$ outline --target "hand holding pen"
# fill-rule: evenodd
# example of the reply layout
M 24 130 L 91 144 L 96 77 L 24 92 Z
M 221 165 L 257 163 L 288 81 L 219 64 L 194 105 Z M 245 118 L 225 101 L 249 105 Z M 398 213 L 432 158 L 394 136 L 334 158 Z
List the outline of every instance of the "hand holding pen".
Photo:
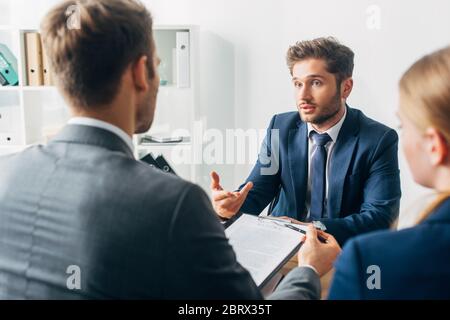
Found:
M 317 238 L 321 243 L 327 243 L 327 237 L 323 235 L 325 234 L 326 236 L 326 233 L 320 230 L 316 230 L 318 231 Z M 285 224 L 286 227 L 299 232 L 303 234 L 304 235 L 308 234 L 307 233 L 306 231 L 300 228 L 294 226 L 290 224 Z
M 318 230 L 311 225 L 309 225 L 303 240 L 303 244 L 298 253 L 298 267 L 305 266 L 313 267 L 319 276 L 323 276 L 332 269 L 334 262 L 342 250 L 333 236 L 322 231 Z M 321 242 L 318 238 L 319 235 L 325 239 L 325 242 Z
M 296 227 L 294 224 L 305 226 L 307 226 L 310 224 L 300 222 L 292 218 L 284 216 L 280 217 L 275 217 L 268 216 L 264 217 L 259 217 L 262 219 L 266 219 L 271 220 L 276 223 L 301 233 L 306 236 L 306 231 L 300 227 Z M 320 230 L 318 230 L 318 238 L 320 242 L 325 243 L 326 243 L 327 240 L 326 233 Z

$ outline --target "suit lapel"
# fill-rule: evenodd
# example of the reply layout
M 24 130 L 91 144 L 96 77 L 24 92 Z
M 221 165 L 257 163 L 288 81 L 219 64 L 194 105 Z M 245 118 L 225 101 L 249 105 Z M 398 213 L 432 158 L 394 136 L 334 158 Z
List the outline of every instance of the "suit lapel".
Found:
M 357 133 L 358 133 L 360 124 L 358 120 L 356 112 L 352 109 L 348 107 L 347 110 L 347 115 L 338 136 L 330 157 L 330 163 L 328 175 L 328 197 L 327 210 L 329 218 L 335 218 L 339 217 L 340 213 L 345 181 L 356 144 L 358 140 Z
M 305 204 L 307 187 L 308 169 L 308 150 L 307 129 L 307 125 L 303 122 L 298 122 L 298 128 L 290 129 L 289 133 L 288 150 L 288 156 L 291 175 L 292 183 L 294 187 L 297 213 L 293 213 L 294 217 L 300 220 L 304 218 Z

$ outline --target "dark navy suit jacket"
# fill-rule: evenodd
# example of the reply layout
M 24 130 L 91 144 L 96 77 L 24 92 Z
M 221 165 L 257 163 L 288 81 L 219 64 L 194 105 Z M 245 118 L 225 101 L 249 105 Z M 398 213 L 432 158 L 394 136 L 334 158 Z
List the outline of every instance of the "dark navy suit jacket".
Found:
M 329 294 L 329 299 L 450 299 L 450 199 L 446 199 L 430 216 L 417 226 L 396 232 L 380 231 L 357 237 L 348 242 L 336 264 L 336 270 Z M 366 283 L 375 284 L 375 271 L 367 270 L 371 266 L 377 266 L 379 270 L 379 289 L 369 289 Z
M 347 106 L 347 114 L 330 157 L 328 180 L 327 217 L 322 219 L 329 232 L 334 235 L 341 245 L 349 238 L 358 234 L 388 227 L 398 216 L 400 195 L 401 196 L 397 153 L 398 149 L 398 135 L 394 130 L 367 117 L 360 111 Z M 279 194 L 277 202 L 272 214 L 276 216 L 288 216 L 304 221 L 307 214 L 305 205 L 308 176 L 308 147 L 307 124 L 301 120 L 297 111 L 275 115 L 272 119 L 257 162 L 246 181 L 252 181 L 254 185 L 241 209 L 242 212 L 258 214 Z

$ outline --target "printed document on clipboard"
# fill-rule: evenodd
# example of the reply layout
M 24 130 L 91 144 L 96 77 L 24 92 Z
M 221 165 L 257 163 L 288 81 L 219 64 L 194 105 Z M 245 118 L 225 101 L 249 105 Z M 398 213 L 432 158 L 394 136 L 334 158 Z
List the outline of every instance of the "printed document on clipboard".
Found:
M 261 288 L 295 255 L 300 247 L 301 232 L 294 230 L 299 229 L 306 230 L 306 228 L 297 224 L 291 224 L 284 220 L 267 217 L 260 217 L 247 214 L 243 214 L 225 229 L 225 233 L 236 254 L 238 262 L 249 271 L 256 284 Z M 296 227 L 287 227 L 288 225 Z

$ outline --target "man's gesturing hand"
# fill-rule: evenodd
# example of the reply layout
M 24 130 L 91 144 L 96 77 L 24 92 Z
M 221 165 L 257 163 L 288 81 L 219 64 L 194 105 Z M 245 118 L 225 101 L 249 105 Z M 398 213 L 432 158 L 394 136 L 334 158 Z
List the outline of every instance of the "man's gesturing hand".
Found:
M 233 192 L 225 191 L 220 184 L 220 177 L 214 170 L 211 174 L 211 182 L 212 198 L 213 206 L 215 210 L 220 217 L 229 219 L 237 213 L 241 207 L 253 185 L 253 183 L 249 182 L 239 191 Z

